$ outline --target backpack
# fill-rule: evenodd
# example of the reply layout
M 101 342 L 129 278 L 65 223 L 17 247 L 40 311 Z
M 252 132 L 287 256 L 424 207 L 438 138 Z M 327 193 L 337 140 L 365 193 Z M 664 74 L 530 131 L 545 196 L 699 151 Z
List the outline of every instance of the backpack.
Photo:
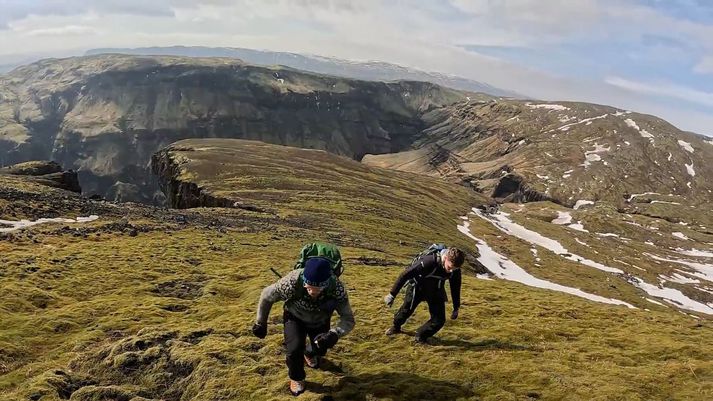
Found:
M 433 243 L 421 252 L 412 260 L 411 265 L 419 259 L 425 256 L 435 254 L 447 248 L 446 244 L 441 244 Z
M 295 264 L 294 269 L 300 269 L 304 268 L 305 264 L 308 259 L 318 257 L 326 259 L 330 262 L 334 276 L 338 277 L 342 274 L 344 270 L 341 257 L 340 252 L 337 246 L 330 244 L 315 242 L 315 243 L 306 244 L 301 250 L 299 259 Z

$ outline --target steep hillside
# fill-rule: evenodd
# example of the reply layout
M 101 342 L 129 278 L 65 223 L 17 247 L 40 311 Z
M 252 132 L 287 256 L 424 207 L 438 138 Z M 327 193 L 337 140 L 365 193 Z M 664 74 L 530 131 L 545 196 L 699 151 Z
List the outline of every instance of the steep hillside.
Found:
M 470 213 L 469 225 L 461 217 L 487 200 L 465 188 L 407 173 L 378 169 L 327 153 L 250 142 L 213 139 L 182 141 L 155 155 L 155 165 L 170 199 L 181 207 L 212 199 L 233 200 L 231 207 L 178 210 L 86 200 L 71 192 L 14 181 L 23 177 L 1 175 L 0 219 L 13 220 L 44 217 L 39 209 L 20 207 L 27 202 L 55 202 L 54 211 L 75 222 L 50 222 L 1 234 L 0 256 L 3 297 L 0 301 L 0 400 L 281 400 L 287 397 L 279 306 L 272 312 L 268 337 L 260 341 L 249 334 L 260 289 L 276 279 L 268 267 L 287 272 L 303 242 L 328 239 L 340 245 L 347 263 L 344 277 L 357 318 L 357 328 L 338 343 L 324 369 L 308 372 L 308 391 L 299 400 L 446 400 L 559 399 L 704 400 L 713 397 L 713 333 L 710 321 L 680 313 L 681 309 L 650 303 L 626 275 L 600 271 L 537 247 L 545 266 L 536 272 L 540 277 L 582 287 L 577 295 L 519 284 L 508 280 L 478 279 L 469 265 L 464 282 L 461 317 L 448 323 L 430 346 L 414 345 L 409 336 L 384 337 L 392 316 L 382 305 L 383 294 L 416 250 L 435 240 L 459 245 L 486 265 L 497 258 L 464 232 L 485 241 L 502 256 L 530 268 L 530 245 L 498 229 L 490 220 Z M 549 203 L 532 203 L 509 211 L 541 218 L 524 224 L 564 241 L 571 228 L 548 222 L 559 206 Z M 605 239 L 586 239 L 598 253 L 610 252 Z M 405 328 L 410 333 L 426 316 L 424 307 Z M 584 215 L 573 215 L 594 232 L 595 225 Z M 502 258 L 500 266 L 518 272 Z
M 424 118 L 428 125 L 411 150 L 389 155 L 368 155 L 363 162 L 372 165 L 428 174 L 465 182 L 494 196 L 508 200 L 552 200 L 571 207 L 579 200 L 603 201 L 622 206 L 631 195 L 652 192 L 686 198 L 687 204 L 698 205 L 710 202 L 713 196 L 713 168 L 709 162 L 713 157 L 713 139 L 681 131 L 659 118 L 593 104 L 562 102 L 558 104 L 507 100 L 500 100 L 478 104 L 463 102 L 430 112 Z
M 364 154 L 400 151 L 410 145 L 412 136 L 425 127 L 419 116 L 431 109 L 465 99 L 465 94 L 428 83 L 416 82 L 387 83 L 359 81 L 307 73 L 281 67 L 267 68 L 248 65 L 239 60 L 226 58 L 142 57 L 115 55 L 96 56 L 43 61 L 17 69 L 0 78 L 0 166 L 31 160 L 51 159 L 78 171 L 85 193 L 103 195 L 110 199 L 160 202 L 162 197 L 148 170 L 149 159 L 155 151 L 179 139 L 195 137 L 221 137 L 255 139 L 273 143 L 321 149 L 358 159 Z

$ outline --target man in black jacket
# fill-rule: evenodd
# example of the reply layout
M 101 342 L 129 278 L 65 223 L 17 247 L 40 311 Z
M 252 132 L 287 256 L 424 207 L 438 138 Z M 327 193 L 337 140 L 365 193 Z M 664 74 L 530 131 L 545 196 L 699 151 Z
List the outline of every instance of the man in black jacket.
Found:
M 386 335 L 393 335 L 401 332 L 401 327 L 414 312 L 420 302 L 427 301 L 430 315 L 430 320 L 417 329 L 415 339 L 418 343 L 424 343 L 442 328 L 446 320 L 445 303 L 447 299 L 444 284 L 448 279 L 453 303 L 452 319 L 456 319 L 459 314 L 461 282 L 462 278 L 460 268 L 464 262 L 465 256 L 461 250 L 453 247 L 436 251 L 416 258 L 412 263 L 399 277 L 394 284 L 389 294 L 383 298 L 388 307 L 392 307 L 395 297 L 406 284 L 406 289 L 404 303 L 394 317 L 393 326 L 386 331 Z

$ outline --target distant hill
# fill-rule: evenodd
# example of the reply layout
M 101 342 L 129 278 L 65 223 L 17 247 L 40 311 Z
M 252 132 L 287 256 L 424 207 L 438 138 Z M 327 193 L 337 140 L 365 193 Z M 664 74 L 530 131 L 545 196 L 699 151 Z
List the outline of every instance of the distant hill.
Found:
M 434 72 L 427 72 L 416 69 L 379 61 L 354 61 L 335 58 L 295 53 L 248 49 L 244 48 L 171 46 L 173 47 L 117 48 L 105 48 L 88 50 L 86 54 L 91 55 L 111 53 L 138 55 L 164 55 L 198 57 L 224 57 L 237 58 L 252 64 L 271 66 L 282 65 L 306 71 L 357 79 L 377 81 L 399 81 L 403 80 L 428 82 L 455 89 L 472 92 L 481 92 L 494 96 L 522 98 L 526 97 L 515 92 L 494 87 L 489 84 L 451 75 Z
M 632 194 L 655 193 L 676 197 L 691 205 L 710 204 L 713 197 L 713 141 L 707 137 L 679 130 L 660 118 L 595 104 L 572 102 L 549 103 L 515 100 L 498 100 L 481 103 L 457 103 L 428 113 L 423 117 L 428 126 L 413 143 L 411 150 L 394 154 L 368 155 L 362 160 L 368 164 L 448 178 L 476 187 L 496 197 L 511 201 L 552 200 L 572 207 L 579 201 L 606 201 L 621 206 Z

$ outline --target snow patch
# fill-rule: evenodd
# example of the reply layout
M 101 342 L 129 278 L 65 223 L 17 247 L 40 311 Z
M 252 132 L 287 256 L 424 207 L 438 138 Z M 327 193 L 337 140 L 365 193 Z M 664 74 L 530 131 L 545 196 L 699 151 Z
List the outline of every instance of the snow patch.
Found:
M 621 116 L 632 113 L 631 111 L 625 111 L 619 110 L 612 115 L 617 116 Z
M 685 150 L 691 153 L 694 153 L 694 149 L 692 148 L 691 144 L 687 142 L 682 140 L 677 140 L 678 144 Z
M 633 305 L 616 299 L 608 298 L 585 292 L 579 289 L 561 285 L 537 278 L 533 276 L 509 259 L 493 250 L 486 242 L 472 235 L 469 228 L 470 223 L 467 221 L 457 227 L 459 231 L 470 238 L 475 241 L 480 255 L 477 260 L 497 277 L 502 279 L 519 282 L 529 286 L 557 291 L 566 293 L 590 300 L 603 303 L 618 305 L 623 305 L 629 308 L 635 308 Z
M 686 235 L 681 232 L 671 232 L 672 236 L 679 238 L 683 240 L 689 240 L 689 239 Z
M 562 111 L 569 110 L 571 109 L 567 107 L 562 105 L 556 104 L 532 104 L 528 103 L 526 104 L 529 108 L 534 109 L 544 109 Z
M 538 245 L 555 253 L 565 258 L 606 272 L 615 273 L 624 273 L 619 269 L 610 267 L 590 260 L 570 252 L 561 244 L 558 241 L 545 237 L 538 233 L 530 230 L 514 222 L 508 218 L 509 214 L 498 212 L 493 214 L 485 215 L 478 209 L 474 207 L 473 211 L 476 215 L 492 224 L 503 232 L 521 239 L 531 244 Z
M 572 221 L 572 217 L 570 213 L 568 212 L 564 212 L 558 211 L 558 217 L 551 221 L 551 223 L 558 225 L 566 225 L 571 223 Z
M 583 206 L 588 205 L 594 205 L 594 203 L 593 201 L 585 200 L 577 200 L 573 207 L 574 210 L 577 210 Z
M 692 176 L 693 177 L 695 177 L 695 173 L 696 175 L 693 164 L 692 162 L 689 166 L 689 164 L 685 164 L 688 174 Z
M 58 218 L 43 218 L 33 221 L 23 219 L 18 221 L 0 220 L 0 226 L 10 226 L 8 227 L 0 227 L 0 233 L 5 233 L 19 230 L 41 224 L 52 223 L 87 223 L 98 219 L 99 217 L 95 215 L 91 215 L 86 217 L 77 217 L 76 219 Z
M 611 148 L 604 145 L 600 145 L 595 142 L 593 150 L 585 151 L 585 162 L 580 165 L 586 168 L 590 166 L 592 162 L 601 161 L 602 159 L 598 153 L 609 152 Z
M 667 306 L 659 302 L 649 298 L 644 298 L 648 301 L 654 304 L 666 307 Z
M 573 123 L 564 125 L 564 126 L 557 128 L 561 131 L 568 131 L 571 127 L 576 125 L 583 124 L 590 125 L 592 121 L 599 119 L 606 118 L 609 114 L 605 114 L 603 115 L 586 119 Z M 554 130 L 551 130 L 547 132 L 550 132 Z
M 696 248 L 689 250 L 684 250 L 680 248 L 676 250 L 677 253 L 688 256 L 701 257 L 709 258 L 713 258 L 713 251 L 703 251 L 695 249 Z
M 634 194 L 630 195 L 626 202 L 630 203 L 635 197 L 641 196 L 652 195 L 660 195 L 659 193 L 653 192 L 644 192 L 646 193 Z
M 578 244 L 583 245 L 587 247 L 591 247 L 589 245 L 582 241 L 578 238 L 575 237 L 575 240 Z
M 686 296 L 680 291 L 676 289 L 657 286 L 647 283 L 640 279 L 634 277 L 629 280 L 633 285 L 643 290 L 649 295 L 664 299 L 667 302 L 681 308 L 707 314 L 713 314 L 713 308 L 705 304 L 693 300 Z
M 701 278 L 707 281 L 713 282 L 713 264 L 706 264 L 698 262 L 691 261 L 678 259 L 671 259 L 665 258 L 652 254 L 648 253 L 644 253 L 644 255 L 658 261 L 662 261 L 667 262 L 674 263 L 686 266 L 696 271 L 691 273 L 691 275 Z
M 643 138 L 648 138 L 653 145 L 654 141 L 654 136 L 649 132 L 645 130 L 640 128 L 636 122 L 631 119 L 627 118 L 625 121 L 626 125 L 637 130 Z
M 521 226 L 508 219 L 507 214 L 500 212 L 486 216 L 475 207 L 472 213 L 489 222 L 502 231 L 508 234 L 524 240 L 532 244 L 539 245 L 554 252 L 564 258 L 604 271 L 614 273 L 624 273 L 619 269 L 610 267 L 568 252 L 560 243 Z M 628 276 L 628 282 L 652 296 L 664 299 L 665 301 L 684 309 L 713 315 L 713 308 L 705 304 L 696 301 L 689 298 L 680 291 L 675 289 L 652 285 L 635 276 Z M 512 262 L 506 259 L 500 260 L 496 258 L 496 262 L 510 263 L 515 266 Z M 462 230 L 460 225 L 459 230 L 464 233 L 470 234 L 471 232 Z M 479 241 L 478 239 L 470 235 L 474 240 Z M 483 252 L 478 246 L 482 257 Z
M 667 276 L 661 275 L 658 276 L 663 280 L 673 282 L 681 284 L 696 284 L 700 283 L 700 280 L 690 278 L 679 273 L 673 273 L 671 277 Z

